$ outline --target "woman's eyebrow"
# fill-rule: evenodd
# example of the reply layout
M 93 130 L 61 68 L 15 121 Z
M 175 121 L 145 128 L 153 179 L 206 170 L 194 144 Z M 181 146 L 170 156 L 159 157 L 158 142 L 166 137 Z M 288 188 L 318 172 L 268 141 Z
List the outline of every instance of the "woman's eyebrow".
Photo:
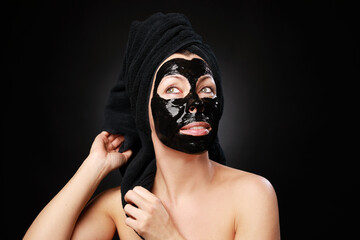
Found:
M 214 79 L 213 78 L 211 74 L 205 74 L 201 76 L 197 79 L 200 80 L 202 80 L 208 78 Z
M 187 81 L 187 78 L 180 74 L 174 73 L 176 74 L 171 74 L 167 75 L 162 78 L 162 81 L 167 79 L 170 78 L 174 78 L 178 79 L 182 81 Z
M 158 86 L 158 91 L 160 87 L 161 88 L 164 88 L 169 86 L 170 85 L 178 85 L 176 84 L 185 85 L 183 84 L 187 85 L 189 84 L 188 80 L 183 76 L 181 75 L 176 74 L 172 75 L 164 76 L 161 80 Z
M 208 79 L 210 79 L 212 83 L 216 86 L 215 82 L 212 76 L 213 75 L 207 74 L 205 75 L 204 75 L 198 78 L 197 85 L 204 81 Z

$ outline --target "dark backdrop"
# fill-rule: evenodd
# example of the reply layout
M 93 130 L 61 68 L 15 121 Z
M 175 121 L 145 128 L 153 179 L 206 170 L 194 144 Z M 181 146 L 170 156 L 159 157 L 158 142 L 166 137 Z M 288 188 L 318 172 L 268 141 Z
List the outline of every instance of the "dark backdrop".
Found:
M 346 139 L 338 136 L 348 125 L 340 120 L 347 116 L 341 101 L 345 95 L 341 87 L 353 88 L 348 83 L 357 79 L 353 76 L 359 64 L 358 43 L 355 39 L 355 8 L 335 1 L 283 1 L 239 1 L 235 3 L 208 1 L 135 1 L 21 1 L 3 7 L 5 29 L 2 58 L 5 65 L 2 94 L 7 97 L 3 98 L 1 180 L 2 198 L 1 211 L 3 234 L 10 239 L 20 239 L 38 213 L 73 175 L 87 155 L 91 144 L 102 125 L 104 108 L 108 94 L 118 75 L 130 23 L 137 19 L 141 20 L 158 11 L 167 12 L 183 12 L 188 16 L 194 28 L 215 51 L 222 71 L 225 99 L 225 110 L 219 131 L 220 139 L 230 166 L 262 175 L 271 181 L 278 195 L 282 238 L 287 239 L 324 239 L 325 235 L 340 237 L 339 224 L 347 220 L 348 206 L 355 202 L 352 195 L 356 186 L 341 145 Z M 102 182 L 97 192 L 120 184 L 121 178 L 119 171 L 114 171 Z M 346 235 L 354 225 L 349 223 L 340 233 Z

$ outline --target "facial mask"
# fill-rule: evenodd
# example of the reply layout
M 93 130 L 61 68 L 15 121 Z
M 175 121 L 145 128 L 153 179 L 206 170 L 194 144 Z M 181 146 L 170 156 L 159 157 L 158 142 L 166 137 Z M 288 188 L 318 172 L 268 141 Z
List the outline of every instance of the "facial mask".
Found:
M 211 145 L 216 138 L 220 116 L 219 104 L 216 96 L 212 98 L 199 98 L 196 87 L 196 83 L 201 76 L 208 75 L 212 75 L 211 71 L 206 62 L 200 59 L 195 58 L 191 60 L 176 58 L 164 63 L 158 71 L 155 81 L 153 96 L 151 100 L 151 108 L 156 132 L 158 137 L 162 143 L 171 148 L 179 151 L 191 154 L 200 153 L 208 150 Z M 187 79 L 190 85 L 190 91 L 185 97 L 181 98 L 164 99 L 156 92 L 161 81 L 164 77 L 170 75 L 182 75 Z M 189 135 L 190 132 L 203 133 L 199 136 Z

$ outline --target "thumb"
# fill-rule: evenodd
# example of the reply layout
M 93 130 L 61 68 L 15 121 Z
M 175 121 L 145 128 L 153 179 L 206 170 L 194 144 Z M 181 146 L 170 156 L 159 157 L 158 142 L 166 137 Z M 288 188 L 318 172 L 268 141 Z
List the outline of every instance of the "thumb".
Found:
M 130 157 L 132 153 L 133 152 L 129 149 L 122 153 L 118 152 L 113 152 L 109 153 L 108 157 L 109 163 L 108 169 L 109 171 L 113 171 L 113 170 L 122 166 L 127 162 Z
M 131 156 L 132 154 L 132 153 L 131 149 L 129 149 L 127 150 L 123 152 L 122 151 L 123 158 L 124 156 L 123 160 L 123 164 L 127 163 L 127 162 Z

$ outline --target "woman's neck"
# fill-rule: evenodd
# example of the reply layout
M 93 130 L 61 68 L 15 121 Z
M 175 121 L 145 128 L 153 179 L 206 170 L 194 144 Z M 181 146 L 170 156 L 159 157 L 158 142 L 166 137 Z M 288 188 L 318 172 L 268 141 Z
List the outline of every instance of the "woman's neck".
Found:
M 213 165 L 208 156 L 208 152 L 204 152 L 200 154 L 187 154 L 169 148 L 162 144 L 162 143 L 155 140 L 154 145 L 156 157 L 157 170 L 152 191 L 156 195 L 162 199 L 165 199 L 175 204 L 182 198 L 200 191 L 204 191 L 211 182 L 213 178 L 214 172 Z

